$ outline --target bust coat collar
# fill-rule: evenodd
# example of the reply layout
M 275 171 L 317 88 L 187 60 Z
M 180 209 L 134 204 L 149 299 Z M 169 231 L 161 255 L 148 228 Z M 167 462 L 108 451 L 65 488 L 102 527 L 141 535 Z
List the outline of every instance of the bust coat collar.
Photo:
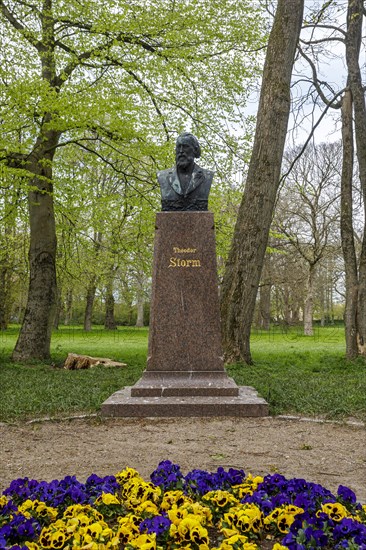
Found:
M 168 175 L 167 180 L 169 184 L 173 189 L 176 193 L 182 196 L 186 196 L 196 189 L 204 180 L 204 174 L 202 169 L 195 163 L 191 179 L 185 194 L 181 187 L 176 167 L 170 169 Z

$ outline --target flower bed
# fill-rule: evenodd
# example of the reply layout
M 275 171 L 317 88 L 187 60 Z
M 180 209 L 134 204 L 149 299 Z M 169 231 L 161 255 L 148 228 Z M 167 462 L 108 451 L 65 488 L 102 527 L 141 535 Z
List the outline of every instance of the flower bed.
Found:
M 0 549 L 59 549 L 74 550 L 133 549 L 240 550 L 278 550 L 333 549 L 366 550 L 366 506 L 357 502 L 355 494 L 346 487 L 340 486 L 336 496 L 320 485 L 308 482 L 303 479 L 288 479 L 278 474 L 254 477 L 239 470 L 218 468 L 216 473 L 194 470 L 183 476 L 178 465 L 165 461 L 160 463 L 147 482 L 133 469 L 127 468 L 116 475 L 102 478 L 92 474 L 83 484 L 74 477 L 48 482 L 25 479 L 14 480 L 0 498 Z

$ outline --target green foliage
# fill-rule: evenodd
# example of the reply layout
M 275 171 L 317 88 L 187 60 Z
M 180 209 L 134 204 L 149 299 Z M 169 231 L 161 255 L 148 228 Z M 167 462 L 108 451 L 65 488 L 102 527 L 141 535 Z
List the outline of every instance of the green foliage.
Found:
M 227 369 L 239 385 L 251 385 L 269 402 L 271 414 L 293 414 L 338 419 L 350 417 L 366 420 L 366 398 L 364 390 L 366 382 L 366 367 L 362 360 L 350 363 L 345 361 L 344 327 L 340 326 L 317 328 L 313 337 L 303 337 L 301 328 L 284 331 L 277 326 L 268 332 L 253 333 L 252 344 L 255 366 L 232 365 Z M 57 416 L 83 412 L 97 412 L 102 402 L 114 392 L 126 385 L 132 385 L 137 381 L 146 365 L 147 343 L 148 330 L 125 327 L 109 332 L 97 327 L 90 332 L 85 332 L 78 327 L 64 327 L 52 335 L 52 357 L 56 364 L 64 360 L 68 352 L 104 356 L 127 363 L 127 369 L 104 368 L 100 367 L 83 371 L 67 371 L 37 363 L 27 366 L 11 363 L 8 359 L 17 334 L 17 328 L 13 327 L 0 333 L 0 371 L 2 383 L 1 421 L 48 416 Z
M 50 2 L 49 13 L 44 12 L 46 4 L 37 0 L 31 9 L 16 0 L 5 2 L 0 21 L 2 33 L 1 56 L 0 90 L 3 98 L 1 115 L 4 132 L 0 142 L 0 149 L 5 155 L 29 152 L 41 129 L 62 132 L 61 145 L 77 142 L 91 148 L 96 138 L 122 147 L 119 154 L 125 158 L 159 157 L 165 161 L 171 152 L 165 140 L 189 125 L 213 144 L 217 140 L 237 147 L 238 140 L 225 129 L 228 122 L 243 125 L 240 110 L 245 103 L 253 76 L 258 74 L 260 59 L 257 54 L 264 40 L 260 11 L 249 2 L 199 0 L 195 2 L 164 0 L 150 4 L 120 0 L 101 4 L 92 0 L 81 4 L 72 0 Z M 46 113 L 52 115 L 45 124 Z
M 225 255 L 231 235 L 235 174 L 242 169 L 249 153 L 254 118 L 244 119 L 243 111 L 253 83 L 259 75 L 266 35 L 260 9 L 247 0 L 238 3 L 231 0 L 161 0 L 154 2 L 115 0 L 105 3 L 88 0 L 81 4 L 73 0 L 35 1 L 30 7 L 18 0 L 0 0 L 0 119 L 3 127 L 0 136 L 0 168 L 8 198 L 11 192 L 22 198 L 45 178 L 41 169 L 47 167 L 53 184 L 58 248 L 57 259 L 58 288 L 61 303 L 72 293 L 74 303 L 83 304 L 88 287 L 94 287 L 105 298 L 107 286 L 127 306 L 139 298 L 147 299 L 153 240 L 153 213 L 160 208 L 155 171 L 173 164 L 174 139 L 182 129 L 192 130 L 200 138 L 204 154 L 202 164 L 217 170 L 212 205 L 217 214 L 219 255 Z M 5 311 L 9 319 L 20 320 L 24 311 L 26 291 L 28 230 L 16 231 L 21 247 L 15 264 L 22 265 L 22 279 L 9 278 L 7 291 L 14 295 L 12 311 Z M 5 198 L 0 194 L 0 240 L 6 214 Z M 27 214 L 20 211 L 21 200 L 14 204 L 15 220 L 27 222 Z M 6 254 L 13 250 L 8 238 Z

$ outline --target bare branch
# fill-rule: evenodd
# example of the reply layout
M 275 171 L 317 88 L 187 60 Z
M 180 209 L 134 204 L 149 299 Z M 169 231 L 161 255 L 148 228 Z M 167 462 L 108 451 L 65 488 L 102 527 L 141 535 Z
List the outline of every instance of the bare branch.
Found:
M 330 30 L 333 30 L 342 33 L 346 38 L 346 31 L 345 31 L 339 27 L 337 27 L 332 25 L 320 24 L 316 23 L 312 24 L 308 23 L 302 26 L 303 29 L 310 28 L 322 28 Z
M 345 43 L 345 39 L 344 38 L 336 37 L 328 37 L 326 38 L 320 39 L 307 41 L 303 39 L 300 39 L 300 42 L 307 45 L 312 45 L 316 44 L 325 43 L 333 41 Z
M 303 50 L 299 46 L 299 51 L 302 56 L 309 64 L 312 71 L 313 79 L 313 83 L 316 89 L 324 104 L 335 109 L 341 109 L 341 101 L 335 104 L 335 99 L 334 97 L 330 100 L 326 97 L 321 87 L 322 84 L 330 88 L 328 84 L 319 80 L 317 74 L 315 65 L 311 59 L 307 56 Z
M 323 112 L 316 123 L 311 130 L 307 139 L 301 149 L 292 162 L 289 168 L 285 174 L 283 174 L 279 182 L 282 183 L 284 179 L 288 176 L 294 166 L 305 150 L 307 146 L 311 140 L 314 134 L 316 129 L 326 114 L 329 108 L 333 106 L 332 104 L 338 97 L 344 93 L 345 89 L 340 90 L 329 104 L 325 106 L 325 108 Z

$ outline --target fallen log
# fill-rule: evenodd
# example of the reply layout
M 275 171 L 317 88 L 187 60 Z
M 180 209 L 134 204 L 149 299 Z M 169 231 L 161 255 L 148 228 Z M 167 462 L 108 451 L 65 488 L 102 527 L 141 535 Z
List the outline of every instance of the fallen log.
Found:
M 115 361 L 109 358 L 91 357 L 93 356 L 74 354 L 76 353 L 69 353 L 64 363 L 63 369 L 72 370 L 86 369 L 94 367 L 101 365 L 105 367 L 127 367 L 127 364 Z

